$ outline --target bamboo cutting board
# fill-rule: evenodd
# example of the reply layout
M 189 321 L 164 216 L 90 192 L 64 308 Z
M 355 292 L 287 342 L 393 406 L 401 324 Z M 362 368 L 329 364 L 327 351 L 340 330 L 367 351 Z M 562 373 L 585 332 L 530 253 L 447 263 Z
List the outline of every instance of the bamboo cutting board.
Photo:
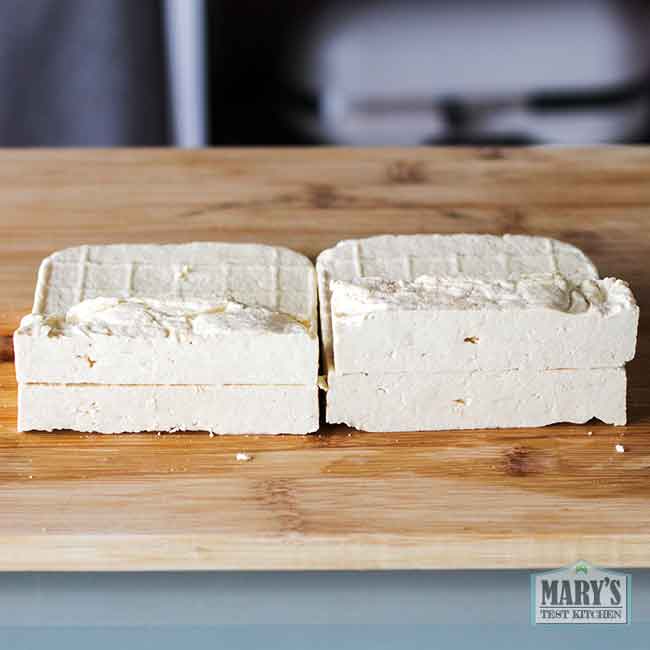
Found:
M 523 233 L 557 237 L 582 247 L 603 273 L 630 280 L 643 311 L 650 298 L 650 149 L 607 148 L 579 150 L 341 149 L 169 151 L 0 151 L 0 570 L 267 569 L 525 568 L 557 566 L 581 559 L 607 566 L 650 567 L 650 332 L 642 315 L 637 358 L 629 367 L 629 426 L 617 428 L 597 423 L 534 429 L 458 432 L 365 434 L 336 425 L 307 437 L 210 437 L 206 434 L 131 435 L 19 434 L 15 431 L 16 404 L 11 335 L 22 314 L 29 312 L 39 259 L 58 248 L 84 243 L 226 240 L 283 244 L 313 256 L 339 239 L 381 233 L 452 232 Z M 237 462 L 234 455 L 243 450 L 254 456 L 250 462 Z M 615 443 L 623 443 L 626 453 L 615 453 Z

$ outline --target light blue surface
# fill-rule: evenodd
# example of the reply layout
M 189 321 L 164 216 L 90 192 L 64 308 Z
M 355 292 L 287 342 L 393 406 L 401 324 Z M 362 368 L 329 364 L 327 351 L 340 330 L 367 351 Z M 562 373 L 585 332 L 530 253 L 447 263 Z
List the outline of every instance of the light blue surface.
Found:
M 0 649 L 26 648 L 114 650 L 125 648 L 282 648 L 334 648 L 338 649 L 448 647 L 460 650 L 466 648 L 515 647 L 519 650 L 530 648 L 615 648 L 619 650 L 650 648 L 650 570 L 633 571 L 632 625 L 530 626 L 529 621 L 529 571 L 331 572 L 291 573 L 270 572 L 23 574 L 0 574 Z
M 207 648 L 241 650 L 398 650 L 442 648 L 465 649 L 511 648 L 518 650 L 577 650 L 581 648 L 592 650 L 647 650 L 649 646 L 650 625 L 644 623 L 635 629 L 627 626 L 571 626 L 561 629 L 557 626 L 537 628 L 518 625 L 441 625 L 397 625 L 253 625 L 189 626 L 116 628 L 14 628 L 0 630 L 0 642 L 3 648 L 14 650 L 33 650 L 37 648 L 76 650 L 126 650 L 134 647 L 140 650 L 168 650 Z
M 446 625 L 390 626 L 304 626 L 237 626 L 232 625 L 211 627 L 135 628 L 58 628 L 54 630 L 28 628 L 0 631 L 0 639 L 4 647 L 18 650 L 42 647 L 75 649 L 92 647 L 92 650 L 111 650 L 132 648 L 161 650 L 184 648 L 212 648 L 282 650 L 362 650 L 367 648 L 392 650 L 414 648 L 452 648 L 459 650 L 466 648 L 516 648 L 520 650 L 541 648 L 557 650 L 585 647 L 590 649 L 647 650 L 650 625 L 645 625 L 635 631 L 630 628 L 598 630 L 573 627 L 565 630 L 551 629 L 532 629 L 520 626 L 495 626 L 483 625 L 455 626 Z

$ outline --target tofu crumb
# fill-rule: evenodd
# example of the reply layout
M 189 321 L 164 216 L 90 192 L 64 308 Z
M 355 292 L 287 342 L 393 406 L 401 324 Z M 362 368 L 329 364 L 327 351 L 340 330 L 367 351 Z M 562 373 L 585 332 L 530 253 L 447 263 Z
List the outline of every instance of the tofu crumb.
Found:
M 593 431 L 588 431 L 587 434 L 588 436 L 592 436 L 593 435 Z
M 210 431 L 209 433 L 209 437 L 212 438 L 215 436 L 214 432 Z
M 180 266 L 177 271 L 176 274 L 176 278 L 179 280 L 187 280 L 189 275 L 191 271 L 192 270 L 190 266 L 186 264 Z
M 236 460 L 238 461 L 242 461 L 246 462 L 251 460 L 252 458 L 253 457 L 249 454 L 244 452 L 238 452 L 236 455 Z
M 616 444 L 615 447 L 616 452 L 619 453 L 624 453 L 625 451 L 625 447 L 621 444 Z

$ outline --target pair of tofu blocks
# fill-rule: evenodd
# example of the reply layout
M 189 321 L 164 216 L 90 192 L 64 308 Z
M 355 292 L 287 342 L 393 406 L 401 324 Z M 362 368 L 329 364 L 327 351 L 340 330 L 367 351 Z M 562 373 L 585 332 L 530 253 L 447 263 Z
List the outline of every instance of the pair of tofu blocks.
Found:
M 369 431 L 389 431 L 538 426 L 564 421 L 581 423 L 595 417 L 612 424 L 626 423 L 626 362 L 634 357 L 639 310 L 627 283 L 611 278 L 600 279 L 592 262 L 576 247 L 547 238 L 507 235 L 413 235 L 343 241 L 319 255 L 315 269 L 307 258 L 286 248 L 247 244 L 122 245 L 84 246 L 58 252 L 43 261 L 39 271 L 33 311 L 13 335 L 19 386 L 18 430 L 68 429 L 109 433 L 145 431 L 206 430 L 216 433 L 310 433 L 319 427 L 319 387 L 326 387 L 326 419 Z M 318 300 L 324 377 L 319 381 Z

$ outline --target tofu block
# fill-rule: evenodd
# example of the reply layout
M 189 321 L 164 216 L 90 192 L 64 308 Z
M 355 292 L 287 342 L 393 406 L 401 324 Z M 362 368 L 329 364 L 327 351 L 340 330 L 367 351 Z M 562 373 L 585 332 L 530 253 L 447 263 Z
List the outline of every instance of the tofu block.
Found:
M 471 373 L 415 373 L 330 375 L 327 396 L 327 422 L 344 423 L 364 431 L 398 431 L 525 427 L 537 427 L 559 422 L 583 423 L 595 417 L 608 424 L 623 425 L 626 421 L 626 374 L 624 368 L 604 368 L 600 369 L 487 371 Z
M 24 383 L 171 384 L 251 384 L 316 385 L 318 370 L 318 341 L 314 333 L 293 317 L 261 307 L 250 307 L 237 302 L 178 301 L 128 298 L 92 298 L 71 307 L 63 318 L 34 315 L 25 317 L 14 335 L 17 380 Z
M 331 299 L 332 283 L 337 281 L 353 284 L 367 278 L 377 278 L 392 281 L 414 282 L 420 276 L 447 277 L 463 276 L 483 280 L 515 280 L 523 275 L 549 273 L 561 275 L 573 284 L 590 279 L 598 279 L 598 273 L 592 262 L 576 247 L 553 239 L 519 235 L 435 235 L 383 235 L 360 240 L 341 241 L 333 248 L 323 251 L 318 257 L 316 266 L 318 277 L 321 324 L 321 335 L 325 369 L 328 374 L 337 369 L 333 348 L 332 315 Z
M 126 245 L 84 246 L 58 251 L 43 261 L 39 271 L 33 310 L 14 334 L 17 380 L 22 383 L 179 384 L 266 384 L 316 385 L 318 368 L 317 301 L 314 267 L 306 257 L 285 248 L 261 245 L 200 242 L 180 245 Z
M 401 431 L 544 426 L 556 422 L 582 423 L 594 417 L 613 424 L 626 423 L 626 375 L 622 365 L 634 355 L 639 310 L 626 283 L 611 279 L 599 280 L 595 266 L 577 247 L 541 236 L 417 235 L 412 236 L 382 236 L 342 242 L 320 254 L 317 261 L 323 357 L 327 380 L 327 422 L 342 422 L 365 431 Z
M 609 278 L 602 280 L 588 279 L 574 286 L 559 274 L 522 275 L 516 280 L 487 280 L 461 276 L 422 276 L 411 282 L 361 278 L 356 284 L 339 281 L 331 282 L 331 302 L 335 367 L 338 374 L 400 372 L 446 372 L 491 370 L 619 367 L 635 355 L 639 309 L 626 282 Z
M 319 424 L 318 409 L 318 388 L 314 386 L 159 386 L 20 384 L 18 394 L 19 410 L 18 431 L 67 429 L 86 432 L 111 433 L 148 431 L 210 431 L 217 434 L 304 434 L 317 430 Z

